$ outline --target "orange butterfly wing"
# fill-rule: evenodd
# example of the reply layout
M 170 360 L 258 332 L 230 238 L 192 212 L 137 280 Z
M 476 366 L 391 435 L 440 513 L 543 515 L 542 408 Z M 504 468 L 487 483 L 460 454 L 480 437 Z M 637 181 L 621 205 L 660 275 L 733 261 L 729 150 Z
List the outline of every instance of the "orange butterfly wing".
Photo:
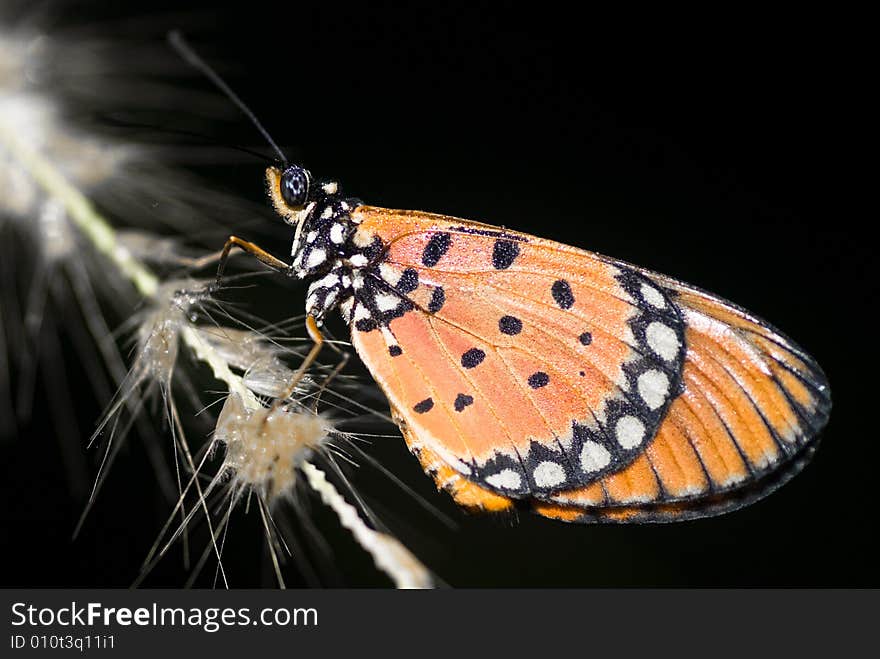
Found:
M 353 344 L 413 433 L 459 473 L 499 493 L 522 498 L 582 486 L 633 461 L 649 443 L 678 387 L 681 373 L 684 324 L 673 305 L 656 286 L 631 269 L 623 269 L 583 252 L 522 234 L 501 231 L 445 217 L 361 207 L 353 214 L 361 233 L 378 235 L 387 246 L 380 266 L 370 285 L 377 287 L 374 297 L 378 310 L 395 310 L 399 292 L 414 306 L 380 328 L 369 321 L 353 328 Z
M 511 498 L 530 500 L 539 514 L 571 520 L 646 518 L 661 519 L 690 514 L 691 502 L 711 500 L 755 483 L 794 457 L 824 423 L 831 403 L 822 371 L 802 352 L 767 325 L 726 302 L 675 281 L 608 258 L 535 237 L 443 216 L 360 206 L 353 214 L 359 226 L 356 239 L 364 245 L 381 239 L 384 249 L 380 264 L 365 271 L 354 285 L 361 293 L 343 310 L 352 324 L 353 345 L 387 395 L 410 447 L 430 473 L 462 504 L 496 510 L 511 506 Z
M 666 521 L 712 515 L 747 504 L 778 488 L 805 465 L 815 448 L 811 441 L 826 422 L 830 408 L 830 392 L 822 370 L 794 344 L 761 321 L 729 303 L 665 277 L 653 275 L 658 284 L 676 293 L 675 299 L 687 322 L 683 393 L 673 402 L 656 436 L 641 458 L 628 468 L 601 481 L 601 491 L 595 487 L 557 493 L 549 502 L 535 504 L 538 513 L 572 521 Z

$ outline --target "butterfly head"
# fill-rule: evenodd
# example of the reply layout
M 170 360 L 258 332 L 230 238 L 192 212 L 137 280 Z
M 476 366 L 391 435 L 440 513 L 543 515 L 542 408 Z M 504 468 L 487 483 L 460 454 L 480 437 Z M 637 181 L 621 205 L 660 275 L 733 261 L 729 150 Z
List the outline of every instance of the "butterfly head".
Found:
M 303 221 L 310 202 L 315 201 L 312 197 L 312 190 L 314 183 L 311 173 L 299 165 L 286 165 L 283 170 L 277 167 L 269 167 L 266 172 L 266 178 L 269 195 L 277 212 L 282 216 L 287 223 L 295 226 Z
M 309 171 L 298 165 L 290 164 L 281 169 L 277 167 L 268 168 L 266 174 L 269 195 L 276 210 L 287 223 L 296 227 L 291 252 L 293 273 L 300 278 L 311 278 L 325 274 L 351 255 L 352 248 L 350 239 L 356 230 L 356 225 L 351 216 L 351 211 L 361 202 L 341 196 L 337 183 L 333 181 L 316 181 Z

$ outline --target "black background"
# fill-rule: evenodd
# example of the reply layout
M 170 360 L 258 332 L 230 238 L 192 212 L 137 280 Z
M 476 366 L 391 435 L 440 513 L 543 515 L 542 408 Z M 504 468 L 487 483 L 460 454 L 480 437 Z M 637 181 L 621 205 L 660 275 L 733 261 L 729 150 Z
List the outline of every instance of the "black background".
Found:
M 851 75 L 860 60 L 859 39 L 830 16 L 730 12 L 612 16 L 560 4 L 398 7 L 371 4 L 357 9 L 338 3 L 252 3 L 228 9 L 195 2 L 186 13 L 175 3 L 138 2 L 119 9 L 67 2 L 52 15 L 57 26 L 82 25 L 161 44 L 164 29 L 182 25 L 203 55 L 214 62 L 293 159 L 299 159 L 317 175 L 337 177 L 348 192 L 372 204 L 445 213 L 533 233 L 626 260 L 714 291 L 768 319 L 815 356 L 830 378 L 835 410 L 812 465 L 783 489 L 751 508 L 715 519 L 669 526 L 575 527 L 522 515 L 519 520 L 466 516 L 438 493 L 399 440 L 378 441 L 371 453 L 457 522 L 455 531 L 444 526 L 370 470 L 360 478 L 381 518 L 446 582 L 455 586 L 707 586 L 879 585 L 870 524 L 878 440 L 872 407 L 875 283 L 868 215 L 851 204 L 867 180 L 853 162 L 863 137 L 857 126 L 862 107 Z M 69 534 L 82 505 L 65 494 L 65 478 L 49 421 L 40 418 L 22 431 L 18 442 L 3 446 L 3 586 L 127 586 L 169 507 L 155 497 L 150 470 L 136 449 L 121 457 L 81 537 L 72 543 Z M 385 583 L 317 503 L 314 520 L 336 553 L 321 581 L 365 586 Z M 226 564 L 235 586 L 272 583 L 253 513 L 234 527 Z M 246 160 L 235 169 L 210 173 L 236 194 L 261 201 L 263 164 Z M 81 428 L 90 429 L 101 407 L 77 386 L 75 369 L 68 374 Z M 217 142 L 262 146 L 246 119 L 223 123 Z M 146 585 L 180 586 L 187 573 L 172 556 L 158 568 Z M 292 315 L 302 309 L 302 291 L 279 289 L 268 303 Z M 266 245 L 279 255 L 288 252 L 289 236 Z M 175 126 L 174 112 L 156 114 L 155 122 Z M 194 76 L 186 84 L 209 91 L 209 83 Z M 299 583 L 293 566 L 287 581 Z

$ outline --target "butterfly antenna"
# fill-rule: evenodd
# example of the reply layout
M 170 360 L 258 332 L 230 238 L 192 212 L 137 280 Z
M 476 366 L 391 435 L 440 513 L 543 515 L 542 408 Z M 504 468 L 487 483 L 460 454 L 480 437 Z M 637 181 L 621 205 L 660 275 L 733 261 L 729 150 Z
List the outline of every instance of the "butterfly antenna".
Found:
M 168 40 L 170 44 L 186 62 L 200 71 L 231 100 L 251 121 L 284 163 L 289 162 L 287 158 L 255 115 L 239 97 L 228 85 L 193 49 L 186 41 L 180 31 L 172 30 L 168 35 Z

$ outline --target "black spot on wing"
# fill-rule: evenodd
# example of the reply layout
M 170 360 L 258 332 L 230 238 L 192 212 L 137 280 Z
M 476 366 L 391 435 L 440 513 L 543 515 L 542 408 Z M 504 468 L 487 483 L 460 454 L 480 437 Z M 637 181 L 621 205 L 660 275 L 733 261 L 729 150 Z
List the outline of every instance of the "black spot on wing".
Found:
M 440 285 L 434 289 L 428 308 L 429 312 L 435 313 L 441 309 L 445 302 L 445 291 Z
M 390 356 L 394 357 L 398 356 L 402 354 L 402 350 L 399 345 L 390 345 L 388 349 L 389 351 Z
M 546 386 L 549 382 L 549 377 L 546 373 L 538 371 L 529 376 L 528 383 L 531 388 L 536 389 Z
M 399 292 L 405 294 L 409 293 L 417 289 L 419 280 L 417 271 L 412 268 L 407 268 L 402 274 L 395 288 Z
M 418 403 L 413 407 L 414 411 L 420 414 L 423 414 L 429 411 L 433 408 L 434 404 L 433 400 L 430 397 L 423 400 Z
M 471 396 L 463 393 L 459 393 L 456 398 L 454 402 L 454 408 L 456 412 L 462 412 L 466 407 L 470 405 L 474 402 L 474 398 Z
M 499 329 L 503 334 L 510 335 L 518 335 L 522 330 L 522 321 L 516 317 L 505 315 L 499 319 Z
M 473 368 L 480 364 L 485 358 L 485 352 L 477 348 L 473 348 L 462 354 L 461 363 L 463 367 L 468 369 Z
M 385 243 L 377 236 L 375 236 L 369 245 L 365 248 L 359 248 L 351 242 L 349 244 L 353 252 L 359 249 L 362 254 L 367 258 L 368 262 L 372 262 L 385 250 Z M 354 233 L 351 234 L 350 240 L 354 238 Z
M 551 292 L 554 299 L 558 306 L 563 309 L 567 309 L 573 306 L 575 300 L 569 283 L 565 280 L 556 280 L 551 287 Z
M 591 333 L 587 331 L 583 333 L 579 336 L 579 340 L 582 345 L 587 346 L 592 343 L 592 337 Z
M 515 242 L 507 240 L 496 240 L 494 244 L 492 262 L 494 268 L 500 270 L 509 268 L 520 253 L 519 245 Z
M 451 236 L 447 233 L 436 233 L 431 238 L 424 248 L 422 258 L 422 264 L 427 267 L 432 267 L 436 265 L 442 257 L 448 250 L 451 244 Z

